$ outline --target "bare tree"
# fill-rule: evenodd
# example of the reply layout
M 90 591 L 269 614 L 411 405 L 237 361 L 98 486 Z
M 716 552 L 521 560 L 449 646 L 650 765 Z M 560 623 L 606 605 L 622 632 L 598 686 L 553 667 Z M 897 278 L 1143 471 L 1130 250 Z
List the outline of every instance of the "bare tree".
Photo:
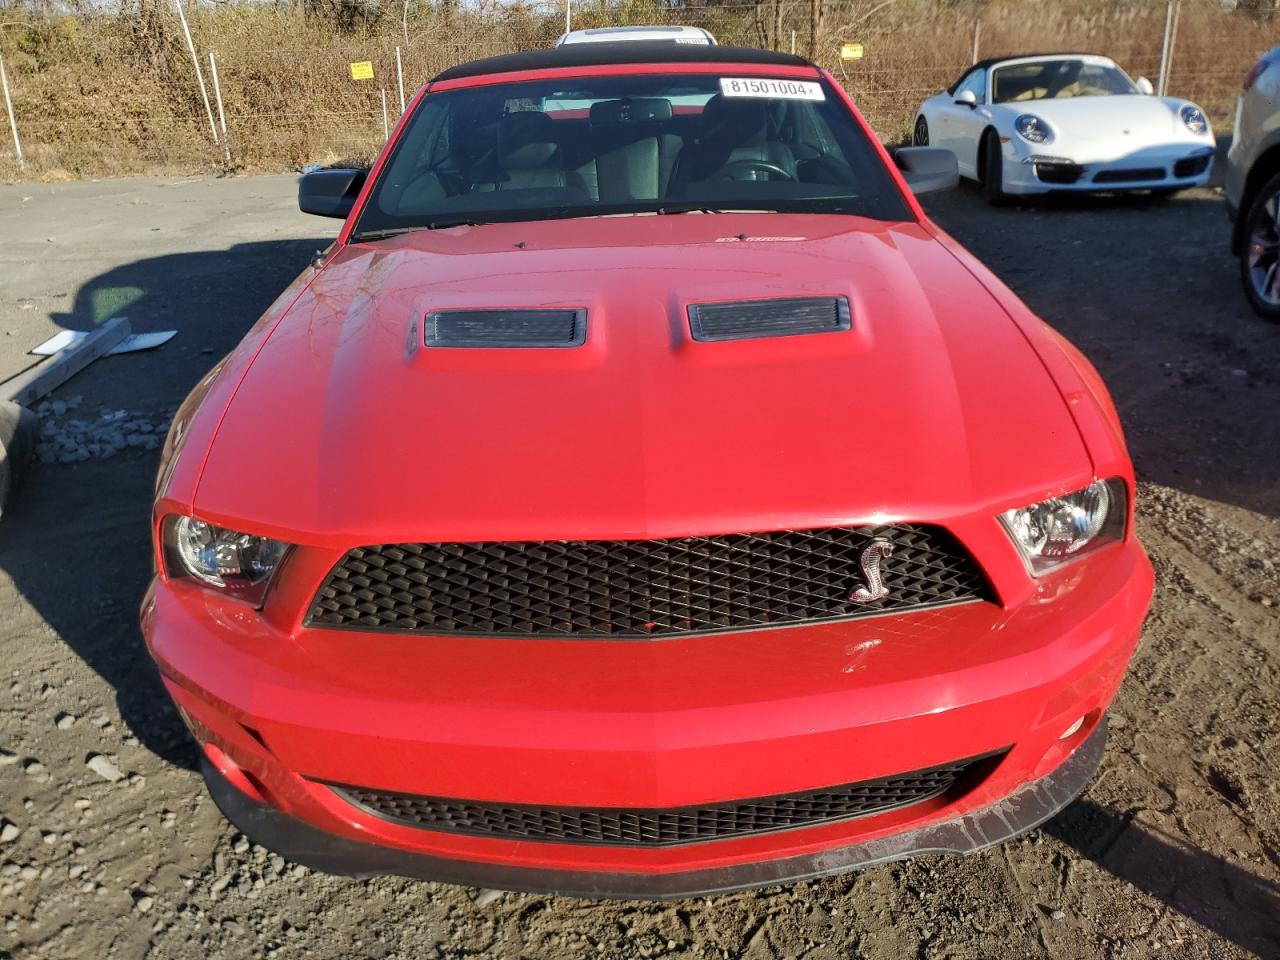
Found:
M 810 7 L 810 30 L 808 54 L 810 60 L 815 59 L 821 46 L 823 36 L 824 20 L 826 12 L 826 0 L 811 0 Z

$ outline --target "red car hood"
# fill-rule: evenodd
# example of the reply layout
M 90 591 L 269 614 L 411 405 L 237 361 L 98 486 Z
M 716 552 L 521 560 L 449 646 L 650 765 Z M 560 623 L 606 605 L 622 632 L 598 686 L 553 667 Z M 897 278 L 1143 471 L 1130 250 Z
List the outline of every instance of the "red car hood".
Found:
M 641 538 L 891 520 L 937 520 L 1039 498 L 1048 489 L 1089 480 L 1091 463 L 1064 401 L 1028 342 L 981 284 L 922 227 L 837 216 L 762 214 L 691 214 L 566 220 L 439 230 L 344 248 L 305 291 L 261 348 L 224 414 L 196 492 L 196 510 L 216 521 L 319 545 L 435 540 Z M 425 349 L 410 325 L 431 308 L 586 306 L 590 339 L 577 349 Z M 689 302 L 807 295 L 844 294 L 852 304 L 853 332 L 718 343 L 692 342 L 684 311 Z

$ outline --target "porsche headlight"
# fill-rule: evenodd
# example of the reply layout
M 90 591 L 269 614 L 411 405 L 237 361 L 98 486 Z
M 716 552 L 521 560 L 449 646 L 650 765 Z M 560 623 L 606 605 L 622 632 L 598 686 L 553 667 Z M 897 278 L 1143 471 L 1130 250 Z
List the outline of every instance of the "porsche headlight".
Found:
M 1180 108 L 1180 116 L 1183 122 L 1190 131 L 1198 135 L 1206 133 L 1210 129 L 1206 116 L 1200 108 L 1191 104 L 1186 104 Z
M 1015 129 L 1022 137 L 1032 143 L 1041 144 L 1053 142 L 1053 132 L 1046 122 L 1041 118 L 1032 114 L 1022 114 L 1015 119 Z
M 1096 547 L 1122 538 L 1127 515 L 1127 495 L 1123 480 L 1096 480 L 1084 489 L 1000 514 L 1000 519 L 1023 558 L 1030 574 L 1038 576 Z
M 284 542 L 222 528 L 192 517 L 175 515 L 165 518 L 163 526 L 163 544 L 166 573 L 172 578 L 189 578 L 258 607 L 262 605 L 272 579 L 289 548 Z

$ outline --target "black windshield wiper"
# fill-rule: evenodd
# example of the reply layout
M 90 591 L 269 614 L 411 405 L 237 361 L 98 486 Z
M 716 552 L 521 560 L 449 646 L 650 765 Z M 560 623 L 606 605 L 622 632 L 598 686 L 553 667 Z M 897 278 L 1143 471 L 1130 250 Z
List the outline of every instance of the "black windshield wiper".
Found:
M 666 215 L 690 213 L 695 212 L 709 214 L 717 214 L 726 212 L 725 210 L 709 207 L 703 204 L 686 204 L 666 205 L 658 207 L 655 212 L 659 215 Z
M 477 226 L 488 222 L 462 217 L 457 218 L 442 218 L 418 225 L 366 231 L 353 235 L 352 242 L 363 242 L 376 241 L 417 231 L 443 229 L 459 226 Z

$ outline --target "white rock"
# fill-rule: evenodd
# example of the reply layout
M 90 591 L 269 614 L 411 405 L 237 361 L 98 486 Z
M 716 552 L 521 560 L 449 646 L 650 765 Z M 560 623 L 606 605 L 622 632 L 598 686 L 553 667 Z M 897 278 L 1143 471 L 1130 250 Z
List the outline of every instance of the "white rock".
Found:
M 104 755 L 94 754 L 87 761 L 87 766 L 105 780 L 112 782 L 116 782 L 124 778 L 124 775 L 112 761 Z
M 21 832 L 20 828 L 13 823 L 8 821 L 4 821 L 2 826 L 0 826 L 0 842 L 6 843 L 11 842 L 17 838 Z

